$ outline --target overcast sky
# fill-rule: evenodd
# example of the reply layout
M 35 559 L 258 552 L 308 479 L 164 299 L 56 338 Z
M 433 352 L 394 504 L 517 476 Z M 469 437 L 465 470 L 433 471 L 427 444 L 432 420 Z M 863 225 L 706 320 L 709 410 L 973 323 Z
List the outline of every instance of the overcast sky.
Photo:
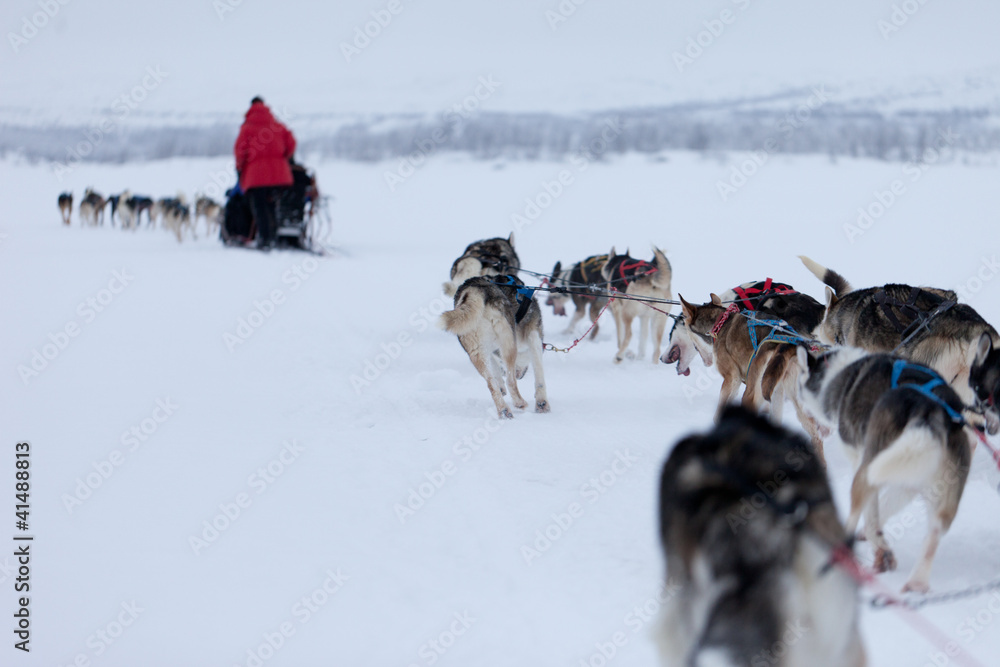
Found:
M 158 3 L 113 0 L 3 0 L 0 9 L 5 44 L 0 50 L 0 105 L 44 109 L 47 113 L 106 108 L 143 81 L 149 67 L 163 75 L 143 101 L 144 111 L 241 111 L 254 93 L 303 112 L 342 111 L 429 111 L 445 108 L 474 93 L 480 76 L 500 83 L 483 103 L 483 108 L 558 111 L 765 93 L 790 86 L 853 83 L 890 87 L 925 78 L 954 82 L 973 74 L 1000 72 L 1000 2 L 989 0 L 853 0 L 718 0 L 685 2 L 656 0 L 548 0 L 358 0 L 329 2 L 244 0 L 182 0 Z M 374 11 L 386 26 L 368 25 L 377 35 L 355 45 L 356 31 L 374 21 Z M 684 52 L 701 33 L 702 51 Z M 694 56 L 679 68 L 674 54 Z M 347 58 L 343 52 L 344 43 L 358 49 Z M 894 14 L 894 5 L 916 12 Z

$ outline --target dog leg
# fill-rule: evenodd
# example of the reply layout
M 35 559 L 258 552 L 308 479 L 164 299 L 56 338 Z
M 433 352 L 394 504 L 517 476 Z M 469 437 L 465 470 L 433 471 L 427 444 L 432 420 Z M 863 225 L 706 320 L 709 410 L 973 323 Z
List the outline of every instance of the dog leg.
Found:
M 572 334 L 575 330 L 576 325 L 580 322 L 584 315 L 584 310 L 586 306 L 582 308 L 577 308 L 568 325 L 562 333 L 565 334 Z
M 501 353 L 507 378 L 507 386 L 514 408 L 523 409 L 527 407 L 527 402 L 520 394 L 517 383 L 517 346 L 514 331 L 501 328 L 498 332 Z
M 880 519 L 878 489 L 869 484 L 867 479 L 868 467 L 866 461 L 858 470 L 854 477 L 851 492 L 851 511 L 847 521 L 846 530 L 848 534 L 853 534 L 856 530 L 861 514 L 865 514 L 865 537 L 875 548 L 874 562 L 873 567 L 877 573 L 895 570 L 897 565 L 895 557 L 884 536 Z
M 649 337 L 650 327 L 649 317 L 646 314 L 639 316 L 640 322 L 639 348 L 638 353 L 638 358 L 642 359 L 647 355 L 645 354 L 647 338 Z M 654 359 L 654 361 L 658 361 L 658 359 Z
M 501 385 L 494 376 L 489 366 L 489 362 L 483 358 L 482 352 L 476 347 L 462 345 L 469 351 L 469 356 L 475 368 L 486 381 L 490 392 L 496 406 L 499 418 L 504 419 L 508 419 L 513 418 L 513 414 L 508 407 L 501 391 Z M 511 371 L 510 375 L 512 378 L 513 374 Z
M 599 326 L 597 323 L 600 316 L 601 309 L 597 307 L 597 302 L 596 301 L 590 301 L 589 306 L 589 318 L 593 325 L 592 331 L 589 337 L 590 340 L 595 340 L 598 334 Z
M 537 331 L 533 331 L 530 335 L 528 341 L 530 350 L 532 367 L 535 384 L 535 393 L 534 395 L 536 404 L 535 411 L 541 413 L 545 413 L 551 411 L 547 398 L 542 361 L 543 351 L 543 347 L 541 337 Z
M 619 363 L 628 357 L 628 349 L 632 336 L 632 325 L 634 316 L 629 313 L 622 312 L 620 319 L 621 323 L 620 327 L 621 333 L 619 349 L 615 356 L 615 363 Z
M 727 406 L 732 402 L 740 386 L 740 381 L 738 376 L 734 377 L 728 375 L 724 375 L 724 379 L 720 394 L 719 401 L 715 417 L 715 423 L 719 422 L 722 414 Z
M 659 353 L 667 322 L 667 316 L 659 313 L 654 314 L 653 333 L 653 355 L 652 359 L 654 364 L 659 362 Z

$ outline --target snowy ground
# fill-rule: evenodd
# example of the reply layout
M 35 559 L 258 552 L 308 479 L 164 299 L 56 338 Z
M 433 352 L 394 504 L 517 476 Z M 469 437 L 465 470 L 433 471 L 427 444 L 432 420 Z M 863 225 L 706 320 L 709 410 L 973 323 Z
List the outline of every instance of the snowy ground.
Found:
M 604 665 L 609 641 L 621 640 L 609 665 L 655 665 L 649 622 L 664 575 L 656 534 L 656 483 L 664 456 L 682 435 L 709 427 L 720 381 L 706 370 L 679 378 L 672 368 L 643 361 L 612 365 L 614 325 L 606 316 L 598 341 L 545 359 L 552 414 L 521 413 L 498 428 L 487 390 L 454 339 L 428 325 L 447 303 L 440 290 L 451 262 L 471 240 L 507 233 L 532 199 L 541 215 L 515 232 L 523 267 L 539 271 L 617 246 L 647 258 L 651 241 L 666 250 L 674 268 L 674 291 L 694 301 L 741 282 L 772 276 L 821 298 L 821 286 L 795 258 L 802 252 L 842 272 L 858 286 L 897 281 L 957 288 L 991 322 L 1000 322 L 996 258 L 1000 168 L 995 164 L 914 166 L 808 158 L 772 158 L 723 202 L 717 188 L 747 156 L 712 159 L 675 153 L 660 159 L 634 157 L 597 164 L 493 164 L 439 156 L 390 191 L 383 174 L 398 165 L 319 164 L 319 183 L 336 197 L 333 257 L 226 250 L 213 239 L 179 244 L 162 232 L 87 229 L 61 227 L 54 202 L 60 189 L 124 189 L 156 196 L 201 189 L 230 168 L 224 161 L 178 161 L 120 166 L 81 166 L 60 183 L 47 167 L 0 161 L 5 195 L 0 210 L 0 285 L 4 313 L 0 397 L 4 408 L 0 495 L 13 515 L 14 442 L 31 442 L 32 638 L 30 657 L 3 647 L 4 665 L 360 665 L 385 666 Z M 959 515 L 941 546 L 930 582 L 937 591 L 1000 577 L 997 475 L 979 452 Z M 996 664 L 1000 641 L 994 622 L 1000 598 L 983 597 L 927 610 L 925 616 L 985 665 Z M 947 665 L 937 649 L 893 612 L 863 612 L 863 627 L 872 665 Z M 894 590 L 902 586 L 923 538 L 923 511 L 913 507 L 890 525 L 901 569 L 882 578 Z M 842 512 L 847 508 L 848 464 L 835 442 L 826 451 Z M 11 556 L 5 557 L 0 598 L 10 633 L 15 602 Z M 843 225 L 857 223 L 859 207 L 872 210 L 873 222 L 850 240 Z M 564 321 L 546 313 L 547 340 L 565 344 Z M 571 182 L 553 199 L 541 196 L 565 169 Z M 21 376 L 37 352 L 52 357 L 36 375 Z

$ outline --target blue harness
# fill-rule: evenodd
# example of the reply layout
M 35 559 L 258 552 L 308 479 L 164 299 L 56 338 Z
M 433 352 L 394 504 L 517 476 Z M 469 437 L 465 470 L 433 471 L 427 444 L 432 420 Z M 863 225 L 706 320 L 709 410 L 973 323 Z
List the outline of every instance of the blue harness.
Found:
M 964 423 L 964 417 L 943 399 L 933 392 L 934 388 L 945 385 L 943 378 L 933 370 L 925 366 L 914 364 L 905 360 L 898 359 L 893 362 L 891 381 L 891 389 L 905 387 L 913 389 L 942 407 L 953 421 L 957 423 Z M 930 378 L 922 384 L 915 381 L 905 381 L 901 386 L 900 381 L 901 374 L 907 370 L 916 371 Z
M 758 353 L 761 346 L 768 341 L 797 345 L 801 343 L 812 343 L 814 342 L 797 334 L 791 326 L 783 320 L 765 319 L 759 319 L 754 314 L 743 313 L 748 325 L 748 331 L 753 349 L 747 368 L 747 375 Z M 758 341 L 756 331 L 756 326 L 767 326 L 771 329 L 766 336 Z M 783 329 L 792 333 L 779 333 L 779 329 Z
M 509 275 L 498 276 L 494 284 L 506 286 L 514 286 L 516 289 L 516 301 L 519 307 L 515 315 L 515 322 L 520 323 L 530 306 L 536 288 L 519 285 L 515 278 Z

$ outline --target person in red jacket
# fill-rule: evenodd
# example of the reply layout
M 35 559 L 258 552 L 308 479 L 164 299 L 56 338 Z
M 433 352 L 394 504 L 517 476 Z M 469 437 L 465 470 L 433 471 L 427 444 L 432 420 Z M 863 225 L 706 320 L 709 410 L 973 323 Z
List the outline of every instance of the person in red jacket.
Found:
M 296 142 L 291 132 L 276 119 L 261 97 L 254 97 L 248 110 L 234 146 L 235 162 L 241 188 L 248 198 L 257 230 L 258 248 L 266 249 L 273 246 L 277 230 L 276 206 L 282 190 L 291 186 L 293 181 L 289 160 L 294 154 Z

